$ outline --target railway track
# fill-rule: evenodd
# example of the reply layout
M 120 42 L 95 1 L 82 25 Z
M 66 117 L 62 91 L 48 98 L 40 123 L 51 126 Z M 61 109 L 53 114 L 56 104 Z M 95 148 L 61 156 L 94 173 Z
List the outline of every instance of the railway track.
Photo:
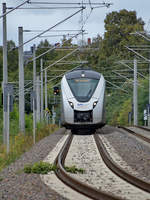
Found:
M 118 128 L 120 128 L 135 136 L 149 143 L 150 143 L 150 138 L 136 132 L 132 130 L 130 130 L 130 129 L 123 126 L 118 126 Z M 150 131 L 150 129 L 144 128 L 145 127 L 135 126 L 138 128 L 148 131 Z
M 111 193 L 104 192 L 104 191 L 93 187 L 88 185 L 88 184 L 81 182 L 72 176 L 71 176 L 65 171 L 64 166 L 65 160 L 71 144 L 72 143 L 73 135 L 70 135 L 66 141 L 55 161 L 56 166 L 57 164 L 57 169 L 56 174 L 58 177 L 60 179 L 66 184 L 75 190 L 83 194 L 92 199 L 99 200 L 103 199 L 104 200 L 114 200 L 112 199 L 120 200 L 125 198 L 119 197 Z M 122 178 L 131 184 L 147 192 L 150 192 L 150 184 L 140 179 L 139 179 L 132 175 L 128 173 L 117 165 L 112 159 L 108 153 L 98 135 L 99 134 L 95 134 L 94 137 L 97 147 L 98 148 L 103 160 L 109 169 L 111 169 L 118 176 Z
M 98 136 L 96 133 L 95 135 L 94 135 L 97 146 L 102 157 L 105 163 L 108 167 L 109 168 L 116 174 L 128 182 L 140 188 L 141 189 L 146 191 L 150 193 L 150 183 L 144 181 L 136 177 L 129 173 L 128 173 L 118 165 L 113 160 L 108 153 L 99 137 Z
M 112 194 L 113 195 L 110 195 L 105 192 L 98 190 L 95 188 L 81 182 L 69 175 L 68 174 L 65 170 L 64 167 L 64 162 L 67 155 L 67 153 L 71 144 L 71 143 L 73 136 L 74 135 L 70 135 L 64 145 L 56 159 L 55 162 L 56 165 L 58 170 L 56 172 L 57 177 L 63 181 L 66 184 L 72 188 L 88 197 L 89 197 L 96 200 L 122 200 L 122 198 L 120 198 Z
M 150 132 L 150 128 L 145 127 L 141 126 L 134 126 L 136 127 Z

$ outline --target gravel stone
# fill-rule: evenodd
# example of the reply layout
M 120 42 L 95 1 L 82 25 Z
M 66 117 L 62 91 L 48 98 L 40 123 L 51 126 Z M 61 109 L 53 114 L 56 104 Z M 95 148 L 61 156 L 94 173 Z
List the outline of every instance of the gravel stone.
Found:
M 44 160 L 56 145 L 63 135 L 64 135 L 65 129 L 59 129 L 58 131 L 43 139 L 32 147 L 32 149 L 24 154 L 14 163 L 0 172 L 0 200 L 67 200 L 67 198 L 63 197 L 44 183 L 41 179 L 40 175 L 34 174 L 25 174 L 23 171 L 24 166 L 27 164 L 32 164 L 39 161 Z M 105 141 L 109 141 L 105 143 L 111 146 L 116 151 L 114 152 L 120 156 L 116 159 L 122 158 L 124 162 L 122 164 L 126 163 L 128 165 L 127 170 L 131 171 L 133 170 L 138 177 L 149 182 L 150 182 L 150 156 L 150 145 L 135 137 L 121 130 L 114 127 L 106 126 L 102 129 L 103 133 L 100 133 Z M 94 184 L 93 183 L 92 177 L 98 181 L 101 180 L 101 185 L 96 187 L 103 188 L 107 180 L 107 188 L 111 187 L 115 187 L 115 177 L 109 177 L 108 180 L 102 179 L 101 176 L 106 172 L 103 170 L 98 174 L 96 168 L 100 166 L 94 162 L 97 158 L 93 159 L 96 154 L 90 156 L 90 153 L 95 152 L 95 150 L 92 150 L 93 146 L 89 140 L 89 143 L 85 136 L 82 141 L 78 142 L 78 149 L 79 153 L 72 154 L 72 161 L 66 161 L 68 162 L 77 165 L 82 163 L 81 167 L 89 170 L 89 173 L 86 173 L 85 181 L 90 184 Z M 117 191 L 118 195 L 122 193 L 120 187 Z M 86 142 L 85 146 L 86 150 L 83 150 L 84 141 Z M 92 164 L 89 160 L 89 156 L 92 158 Z M 79 161 L 79 154 L 81 158 L 81 163 Z M 94 169 L 93 166 L 98 166 Z M 80 173 L 80 179 L 82 176 Z M 140 199 L 144 200 L 144 197 Z M 83 142 L 83 144 L 79 144 Z M 131 199 L 135 199 L 134 197 Z
M 114 127 L 106 126 L 102 129 L 103 134 L 102 134 L 109 142 L 118 154 L 133 170 L 133 171 L 137 172 L 137 177 L 144 180 L 145 181 L 150 182 L 150 172 L 149 174 L 150 168 L 150 144 L 147 143 L 142 141 L 141 139 L 136 138 L 136 136 L 132 136 L 132 135 L 120 129 Z
M 85 173 L 81 174 L 77 173 L 78 174 L 72 174 L 70 175 L 81 181 L 91 186 L 106 192 L 111 193 L 123 198 L 123 199 L 146 200 L 150 199 L 150 194 L 139 189 L 133 185 L 130 184 L 114 174 L 105 164 L 102 159 L 100 155 L 92 135 L 85 136 L 81 136 L 77 135 L 79 136 L 74 136 L 71 146 L 67 155 L 67 157 L 65 163 L 67 166 L 72 165 L 85 169 Z
M 59 130 L 47 137 L 46 137 L 39 142 L 34 145 L 30 151 L 25 153 L 14 163 L 13 163 L 8 167 L 1 171 L 0 176 L 1 177 L 0 182 L 0 200 L 66 200 L 66 199 L 46 185 L 41 181 L 40 175 L 34 174 L 25 174 L 23 171 L 24 166 L 27 164 L 32 164 L 39 161 L 42 161 L 49 153 L 55 146 L 56 144 L 62 137 L 64 135 L 65 129 L 59 129 Z

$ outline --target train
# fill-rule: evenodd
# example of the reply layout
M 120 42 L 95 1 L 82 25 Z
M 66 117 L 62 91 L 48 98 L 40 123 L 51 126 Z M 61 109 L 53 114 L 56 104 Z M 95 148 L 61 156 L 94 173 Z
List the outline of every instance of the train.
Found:
M 95 130 L 105 125 L 105 86 L 106 84 L 103 75 L 91 69 L 86 69 L 80 68 L 66 73 L 62 78 L 61 83 L 61 125 L 67 128 L 67 129 L 71 129 L 72 132 L 76 132 L 80 130 L 87 131 Z

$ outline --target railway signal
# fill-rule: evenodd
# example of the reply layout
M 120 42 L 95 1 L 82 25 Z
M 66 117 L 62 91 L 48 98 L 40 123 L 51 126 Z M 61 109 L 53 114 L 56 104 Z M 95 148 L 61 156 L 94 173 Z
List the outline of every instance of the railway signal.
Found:
M 59 92 L 59 87 L 54 87 L 53 90 L 54 95 L 59 95 L 60 91 Z

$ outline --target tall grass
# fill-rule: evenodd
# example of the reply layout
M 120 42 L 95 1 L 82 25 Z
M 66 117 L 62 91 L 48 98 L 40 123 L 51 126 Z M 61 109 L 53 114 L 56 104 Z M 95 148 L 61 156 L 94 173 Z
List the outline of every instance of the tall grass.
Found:
M 5 167 L 16 160 L 17 159 L 25 152 L 29 150 L 32 147 L 33 143 L 33 137 L 32 132 L 31 132 L 26 135 L 20 134 L 13 136 L 10 137 L 10 150 L 9 154 L 7 154 L 5 146 L 1 144 L 0 147 L 0 171 Z M 43 138 L 49 135 L 55 131 L 57 129 L 58 129 L 57 125 L 49 125 L 41 124 L 40 128 L 37 129 L 36 134 L 36 142 L 37 142 Z
M 19 120 L 18 105 L 15 104 L 14 107 L 13 112 L 10 113 L 10 150 L 8 155 L 6 151 L 6 146 L 3 145 L 3 130 L 2 109 L 0 109 L 0 171 L 5 167 L 16 160 L 18 158 L 25 152 L 29 150 L 32 147 L 33 143 L 33 133 L 32 128 L 33 130 L 33 125 L 32 114 L 27 115 L 26 113 L 25 118 L 25 135 L 19 132 Z M 57 129 L 57 126 L 55 125 L 47 125 L 43 122 L 44 123 L 39 123 L 37 124 L 36 133 L 36 142 L 37 142 L 46 136 L 53 132 Z

